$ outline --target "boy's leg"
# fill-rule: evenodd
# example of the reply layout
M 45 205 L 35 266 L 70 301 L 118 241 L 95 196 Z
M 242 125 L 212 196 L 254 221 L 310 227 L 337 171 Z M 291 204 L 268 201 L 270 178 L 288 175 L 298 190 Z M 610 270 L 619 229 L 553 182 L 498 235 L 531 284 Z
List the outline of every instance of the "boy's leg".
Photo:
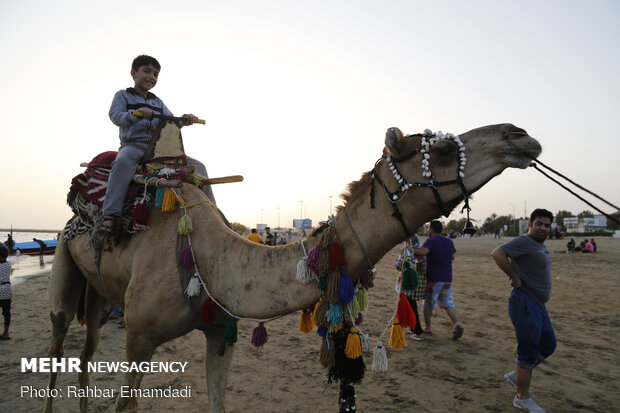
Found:
M 133 143 L 121 147 L 112 167 L 108 181 L 108 186 L 103 206 L 103 212 L 104 216 L 117 216 L 121 214 L 128 187 L 136 171 L 137 166 L 149 145 L 145 143 Z

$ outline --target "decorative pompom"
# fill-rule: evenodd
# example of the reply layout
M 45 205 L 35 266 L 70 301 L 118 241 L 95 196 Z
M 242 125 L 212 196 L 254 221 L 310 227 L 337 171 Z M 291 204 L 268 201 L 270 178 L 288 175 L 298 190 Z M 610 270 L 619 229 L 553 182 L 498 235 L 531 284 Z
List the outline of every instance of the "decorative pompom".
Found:
M 325 327 L 318 327 L 317 332 L 318 335 L 324 338 L 327 336 L 328 332 L 327 328 Z
M 336 270 L 331 270 L 327 276 L 327 288 L 325 294 L 328 301 L 332 304 L 338 303 L 339 301 L 338 292 L 340 284 L 340 277 L 341 279 L 340 273 Z
M 352 279 L 344 268 L 341 273 L 340 284 L 339 283 L 338 296 L 340 303 L 350 303 L 355 297 L 355 288 Z
M 140 202 L 135 207 L 132 211 L 132 215 L 135 220 L 138 224 L 147 225 L 148 225 L 149 217 L 149 209 L 144 203 Z
M 265 327 L 263 322 L 260 322 L 258 326 L 254 328 L 252 333 L 251 342 L 256 348 L 263 347 L 267 343 L 268 339 L 268 335 Z
M 416 270 L 408 260 L 404 262 L 404 268 L 402 276 L 401 292 L 402 291 L 406 293 L 413 294 L 419 285 L 419 277 Z
M 168 188 L 165 191 L 163 200 L 161 208 L 162 212 L 170 212 L 175 210 L 176 208 L 176 202 L 177 200 L 175 195 L 172 189 Z
M 334 242 L 329 245 L 329 259 L 330 265 L 333 269 L 346 266 L 347 264 L 346 260 L 344 256 L 344 250 L 338 243 Z
M 233 344 L 237 342 L 237 321 L 235 318 L 231 318 L 231 319 L 226 326 L 226 328 L 224 334 L 224 339 L 228 346 L 232 346 Z
M 193 225 L 192 220 L 190 216 L 186 214 L 184 214 L 179 221 L 178 226 L 178 233 L 182 235 L 186 235 L 190 234 L 193 230 Z
M 372 370 L 378 372 L 383 372 L 387 371 L 388 367 L 388 361 L 387 357 L 386 350 L 381 341 L 378 342 L 373 354 Z
M 215 320 L 218 307 L 211 297 L 208 297 L 203 303 L 201 311 L 201 319 L 203 323 L 208 324 L 213 323 Z
M 307 334 L 309 333 L 314 329 L 314 325 L 312 317 L 312 313 L 309 311 L 303 310 L 301 313 L 299 323 L 299 331 L 304 333 Z
M 166 188 L 162 187 L 158 187 L 156 191 L 155 197 L 155 201 L 154 205 L 159 208 L 161 208 L 163 204 L 163 201 L 166 190 Z
M 330 304 L 329 309 L 328 316 L 328 320 L 331 325 L 331 326 L 335 327 L 342 323 L 343 321 L 343 317 L 342 306 L 339 304 Z
M 322 342 L 321 347 L 319 353 L 319 362 L 324 368 L 328 369 L 332 368 L 335 364 L 335 347 L 332 335 L 326 335 Z
M 368 307 L 368 295 L 366 289 L 360 284 L 358 284 L 358 287 L 355 300 L 357 303 L 359 307 L 359 311 L 361 312 L 365 311 Z
M 348 320 L 354 323 L 360 311 L 356 300 L 354 299 L 349 303 L 345 305 L 345 313 L 344 315 L 346 320 Z
M 320 259 L 321 253 L 321 249 L 317 246 L 315 246 L 315 247 L 311 249 L 306 260 L 306 263 L 307 267 L 315 273 L 318 274 L 318 264 Z
M 305 285 L 311 282 L 315 277 L 314 273 L 310 270 L 306 263 L 308 257 L 304 257 L 299 260 L 297 265 L 296 280 L 300 282 Z
M 199 295 L 200 291 L 200 280 L 197 272 L 191 278 L 185 291 L 185 293 L 187 297 L 191 297 Z
M 355 327 L 351 327 L 350 332 L 347 338 L 345 349 L 345 353 L 348 358 L 353 359 L 362 356 L 361 344 L 359 336 L 357 327 L 353 326 Z
M 322 327 L 329 327 L 329 322 L 327 317 L 329 310 L 329 302 L 321 297 L 320 301 L 316 307 L 313 317 L 314 317 L 316 325 Z
M 403 292 L 400 292 L 397 311 L 397 317 L 400 323 L 401 328 L 405 329 L 410 327 L 414 328 L 417 322 L 415 315 L 408 300 Z
M 178 260 L 179 265 L 183 268 L 190 268 L 194 265 L 195 261 L 194 261 L 192 249 L 190 245 L 188 245 L 180 252 Z
M 389 346 L 396 350 L 403 348 L 408 346 L 405 340 L 404 332 L 401 326 L 397 317 L 394 317 L 393 324 L 391 328 Z
M 363 322 L 363 315 L 360 311 L 355 321 L 355 325 L 361 325 Z

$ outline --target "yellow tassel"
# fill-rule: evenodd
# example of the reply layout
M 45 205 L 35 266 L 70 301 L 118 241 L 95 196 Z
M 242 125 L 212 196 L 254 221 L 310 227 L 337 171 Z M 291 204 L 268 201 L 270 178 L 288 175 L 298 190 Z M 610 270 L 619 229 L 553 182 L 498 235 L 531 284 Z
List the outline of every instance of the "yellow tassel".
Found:
M 339 331 L 343 327 L 343 323 L 339 323 L 339 324 L 335 326 L 331 326 L 331 331 L 335 333 Z
M 393 325 L 392 325 L 390 333 L 390 337 L 389 346 L 396 350 L 407 347 L 407 344 L 405 339 L 404 332 L 397 317 L 394 317 Z
M 303 310 L 300 316 L 299 325 L 299 331 L 304 333 L 306 334 L 310 333 L 314 329 L 314 325 L 312 317 L 312 313 L 309 311 Z
M 161 207 L 162 212 L 170 212 L 175 210 L 176 208 L 176 197 L 172 189 L 168 188 L 165 191 L 163 200 L 162 205 L 162 209 Z
M 345 353 L 348 359 L 353 359 L 357 358 L 362 355 L 361 344 L 359 336 L 357 327 L 352 327 L 346 341 Z

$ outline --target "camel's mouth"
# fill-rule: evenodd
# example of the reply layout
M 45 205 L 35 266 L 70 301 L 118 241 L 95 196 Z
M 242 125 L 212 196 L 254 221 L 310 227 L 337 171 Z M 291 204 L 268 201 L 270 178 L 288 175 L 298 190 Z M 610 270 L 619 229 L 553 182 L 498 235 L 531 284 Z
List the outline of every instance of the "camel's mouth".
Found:
M 513 167 L 523 169 L 527 168 L 542 152 L 542 148 L 539 142 L 530 136 L 525 131 L 519 132 L 513 132 L 504 136 L 505 140 L 508 144 L 507 152 L 504 159 L 508 167 Z

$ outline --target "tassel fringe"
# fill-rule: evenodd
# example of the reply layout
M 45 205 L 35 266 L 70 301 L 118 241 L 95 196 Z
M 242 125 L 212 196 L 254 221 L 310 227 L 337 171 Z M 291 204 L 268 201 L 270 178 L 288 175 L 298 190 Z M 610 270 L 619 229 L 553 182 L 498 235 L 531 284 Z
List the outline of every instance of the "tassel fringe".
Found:
M 263 347 L 267 343 L 268 339 L 268 335 L 265 327 L 263 322 L 260 322 L 258 326 L 254 328 L 252 333 L 251 342 L 254 346 L 258 348 Z
M 178 226 L 178 233 L 182 235 L 189 235 L 193 230 L 193 225 L 192 220 L 190 216 L 186 214 L 184 214 L 179 221 Z
M 191 278 L 185 291 L 185 293 L 188 298 L 191 297 L 196 296 L 200 294 L 200 280 L 198 276 L 198 273 L 195 273 Z
M 372 370 L 378 372 L 383 372 L 387 371 L 388 367 L 388 361 L 387 357 L 386 350 L 381 341 L 378 342 L 373 354 Z
M 404 332 L 401 326 L 397 317 L 395 317 L 391 328 L 389 346 L 396 350 L 406 347 L 408 346 L 405 340 Z

